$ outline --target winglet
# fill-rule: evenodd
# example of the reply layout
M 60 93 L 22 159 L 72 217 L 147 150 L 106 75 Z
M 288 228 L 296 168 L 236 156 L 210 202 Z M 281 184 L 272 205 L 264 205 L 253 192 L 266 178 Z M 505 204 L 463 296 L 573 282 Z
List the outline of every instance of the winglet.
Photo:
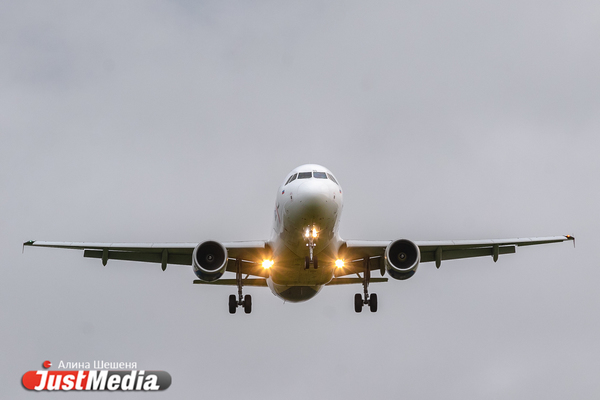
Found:
M 574 249 L 575 247 L 575 237 L 571 235 L 565 235 L 565 236 L 568 240 L 572 240 L 574 245 Z
M 30 240 L 28 241 L 23 243 L 22 248 L 22 253 L 24 253 L 24 248 L 26 245 L 29 246 L 34 245 L 32 244 L 36 241 L 32 240 Z

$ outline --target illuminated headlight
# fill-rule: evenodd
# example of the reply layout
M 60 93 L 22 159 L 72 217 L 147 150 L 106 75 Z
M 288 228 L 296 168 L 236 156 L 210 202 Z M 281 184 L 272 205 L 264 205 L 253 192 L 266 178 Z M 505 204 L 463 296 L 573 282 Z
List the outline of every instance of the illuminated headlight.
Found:
M 315 239 L 316 238 L 318 234 L 317 230 L 313 227 L 312 231 L 312 235 Z
M 262 265 L 264 269 L 268 269 L 272 267 L 274 263 L 274 261 L 272 260 L 264 260 L 262 264 Z
M 335 264 L 337 268 L 341 268 L 344 267 L 344 261 L 340 259 L 339 259 L 335 261 Z

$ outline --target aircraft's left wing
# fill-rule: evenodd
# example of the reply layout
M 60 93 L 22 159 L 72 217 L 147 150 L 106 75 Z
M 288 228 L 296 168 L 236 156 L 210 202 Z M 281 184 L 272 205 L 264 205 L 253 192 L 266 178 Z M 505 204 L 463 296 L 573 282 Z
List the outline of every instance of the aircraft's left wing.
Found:
M 430 241 L 414 241 L 419 248 L 421 255 L 420 263 L 436 261 L 436 267 L 440 267 L 442 261 L 455 259 L 490 256 L 497 262 L 499 255 L 515 253 L 517 247 L 561 242 L 570 240 L 574 241 L 574 237 L 570 235 L 562 236 L 479 240 Z M 364 271 L 364 260 L 369 258 L 370 270 L 380 270 L 384 272 L 384 262 L 385 250 L 392 241 L 369 241 L 347 240 L 340 250 L 341 255 L 346 259 L 346 265 L 336 273 L 336 276 L 343 276 Z
M 84 242 L 63 242 L 27 241 L 22 246 L 45 247 L 83 250 L 85 257 L 102 259 L 104 266 L 108 260 L 122 260 L 161 264 L 162 269 L 165 270 L 168 264 L 192 266 L 192 254 L 195 248 L 200 243 L 106 243 Z M 225 242 L 221 243 L 227 250 L 229 260 L 242 259 L 242 274 L 261 276 L 265 275 L 260 264 L 262 255 L 269 250 L 265 241 L 242 241 L 238 242 Z M 235 272 L 235 262 L 229 262 L 226 270 Z

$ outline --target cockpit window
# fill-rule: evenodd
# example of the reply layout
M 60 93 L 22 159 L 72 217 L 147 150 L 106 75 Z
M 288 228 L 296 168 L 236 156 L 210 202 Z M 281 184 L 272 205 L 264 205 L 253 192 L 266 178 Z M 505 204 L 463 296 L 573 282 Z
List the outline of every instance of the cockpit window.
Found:
M 285 184 L 286 185 L 290 183 L 291 182 L 296 179 L 297 175 L 298 174 L 293 174 L 288 180 Z
M 328 178 L 334 182 L 335 183 L 339 185 L 335 178 L 331 175 L 332 174 L 327 173 Z
M 302 172 L 298 173 L 298 179 L 307 179 L 312 177 L 312 172 Z
M 313 177 L 319 179 L 327 179 L 327 176 L 325 172 L 320 172 L 314 171 L 313 173 Z

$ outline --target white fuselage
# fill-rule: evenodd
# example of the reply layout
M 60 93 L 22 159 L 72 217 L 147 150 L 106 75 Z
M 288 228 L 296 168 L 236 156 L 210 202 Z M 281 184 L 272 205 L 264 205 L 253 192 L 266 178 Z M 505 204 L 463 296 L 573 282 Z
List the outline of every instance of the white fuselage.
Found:
M 269 244 L 273 253 L 274 264 L 269 270 L 268 284 L 275 295 L 288 301 L 296 302 L 308 300 L 318 293 L 322 286 L 330 282 L 334 275 L 335 265 L 341 241 L 338 232 L 339 222 L 343 205 L 342 189 L 329 170 L 317 164 L 307 164 L 296 168 L 287 175 L 278 192 L 274 213 L 273 232 Z M 289 182 L 290 178 L 295 174 L 296 178 Z M 307 268 L 307 256 L 310 261 Z

